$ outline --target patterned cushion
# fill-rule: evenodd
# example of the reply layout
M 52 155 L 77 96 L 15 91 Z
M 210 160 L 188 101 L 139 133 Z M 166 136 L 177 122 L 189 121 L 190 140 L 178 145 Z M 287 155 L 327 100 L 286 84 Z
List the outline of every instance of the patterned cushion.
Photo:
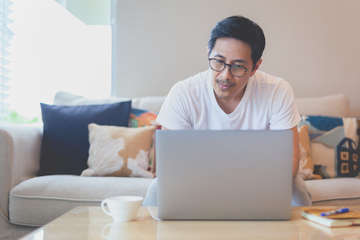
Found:
M 153 143 L 153 136 L 156 129 L 156 126 L 151 126 L 136 128 L 132 128 L 112 126 L 102 126 L 95 124 L 89 124 L 89 139 L 90 145 L 88 163 L 89 168 L 83 171 L 81 175 L 84 176 L 111 176 L 134 177 L 153 177 L 153 175 L 149 158 L 149 154 Z
M 129 123 L 129 127 L 139 127 L 155 125 L 155 121 L 157 116 L 155 113 L 150 112 L 146 110 L 136 108 L 132 108 L 130 114 Z
M 299 126 L 308 126 L 310 141 L 311 139 L 311 155 L 314 166 L 314 174 L 319 175 L 323 178 L 344 177 L 353 177 L 358 175 L 358 161 L 359 155 L 357 130 L 358 128 L 358 121 L 354 118 L 344 118 L 320 116 L 304 116 Z

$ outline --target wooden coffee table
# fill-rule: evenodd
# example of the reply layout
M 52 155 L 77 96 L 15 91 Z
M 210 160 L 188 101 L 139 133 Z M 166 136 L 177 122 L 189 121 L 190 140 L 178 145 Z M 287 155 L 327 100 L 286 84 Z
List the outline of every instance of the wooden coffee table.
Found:
M 294 239 L 298 240 L 315 239 L 360 239 L 360 227 L 339 228 L 331 229 L 308 221 L 301 218 L 300 213 L 300 208 L 294 208 L 291 221 L 161 221 L 159 222 L 152 219 L 145 208 L 140 209 L 140 216 L 136 221 L 120 223 L 116 224 L 112 222 L 112 218 L 104 214 L 100 207 L 78 207 L 51 222 L 26 236 L 22 239 L 42 240 L 43 239 L 113 239 L 149 239 L 153 240 L 182 239 L 275 239 Z

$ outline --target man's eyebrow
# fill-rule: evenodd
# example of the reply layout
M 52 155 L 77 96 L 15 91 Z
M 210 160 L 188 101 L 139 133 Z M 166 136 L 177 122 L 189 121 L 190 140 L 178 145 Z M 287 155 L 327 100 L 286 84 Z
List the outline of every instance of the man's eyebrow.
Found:
M 225 57 L 219 54 L 217 54 L 213 56 L 216 57 L 225 58 Z
M 237 63 L 247 63 L 247 61 L 242 59 L 237 59 L 232 61 L 234 64 L 234 62 Z

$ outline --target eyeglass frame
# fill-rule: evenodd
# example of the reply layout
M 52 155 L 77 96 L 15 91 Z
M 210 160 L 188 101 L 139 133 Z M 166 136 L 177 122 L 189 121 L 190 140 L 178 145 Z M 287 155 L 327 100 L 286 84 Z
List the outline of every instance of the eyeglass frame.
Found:
M 245 70 L 244 74 L 240 75 L 242 76 L 234 75 L 232 71 L 232 66 L 235 64 L 228 64 L 226 63 L 222 60 L 215 58 L 208 58 L 208 62 L 209 66 L 212 70 L 216 72 L 220 72 L 225 71 L 223 70 L 227 67 L 229 67 L 230 72 L 233 77 L 242 77 L 249 71 L 247 67 L 243 66 L 242 66 Z M 210 63 L 210 61 L 212 61 L 213 60 L 222 61 L 223 63 L 223 68 L 221 70 L 217 70 L 213 69 Z

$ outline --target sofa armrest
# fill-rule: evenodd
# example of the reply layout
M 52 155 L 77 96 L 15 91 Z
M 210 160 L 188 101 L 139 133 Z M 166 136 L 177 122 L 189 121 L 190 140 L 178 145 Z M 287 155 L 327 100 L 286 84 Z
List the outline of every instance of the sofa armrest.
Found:
M 42 126 L 38 125 L 5 124 L 1 122 L 0 127 L 0 214 L 8 217 L 8 203 L 9 193 L 12 188 L 13 187 L 22 181 L 35 176 L 39 168 L 40 158 L 40 152 L 42 133 Z

